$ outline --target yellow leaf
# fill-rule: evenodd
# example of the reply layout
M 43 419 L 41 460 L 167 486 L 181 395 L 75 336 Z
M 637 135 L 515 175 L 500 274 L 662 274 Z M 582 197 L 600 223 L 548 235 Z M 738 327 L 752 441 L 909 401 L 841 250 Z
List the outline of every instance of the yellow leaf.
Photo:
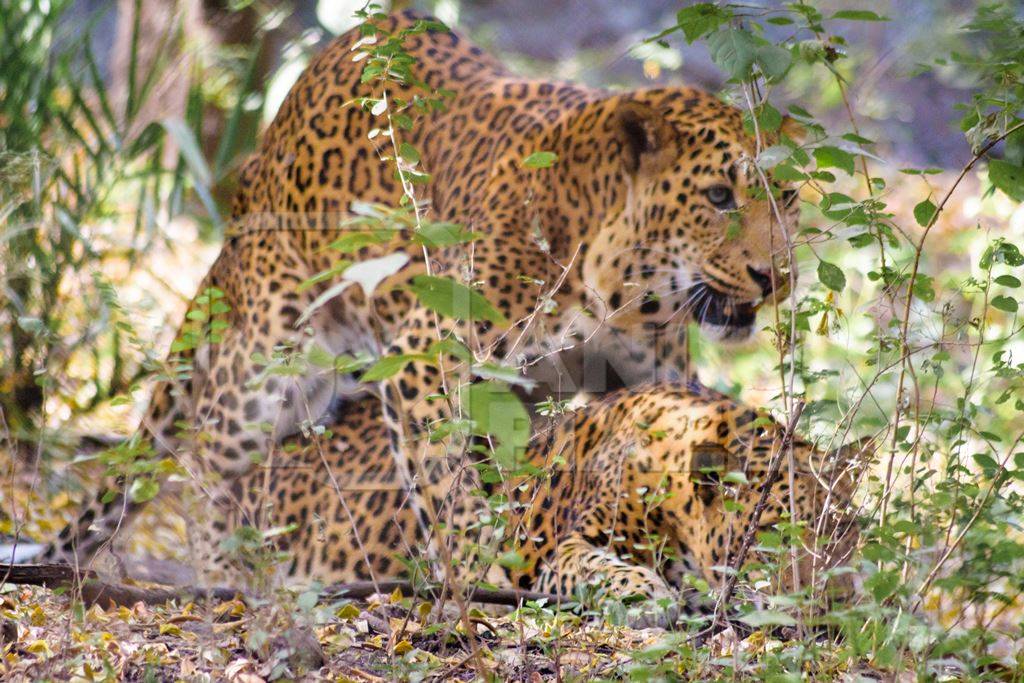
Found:
M 391 602 L 397 604 L 404 598 L 400 589 L 396 587 L 392 593 L 390 597 L 391 598 Z
M 763 631 L 756 631 L 744 641 L 745 648 L 749 652 L 760 652 L 764 647 L 767 641 Z
M 349 620 L 358 617 L 361 612 L 359 608 L 350 603 L 339 609 L 337 613 L 337 617 L 342 620 Z
M 420 624 L 414 621 L 398 617 L 392 617 L 388 619 L 389 625 L 392 631 L 396 633 L 401 633 L 404 628 L 405 633 L 413 634 L 419 632 L 422 628 Z
M 822 336 L 828 336 L 829 325 L 828 322 L 828 313 L 826 310 L 822 315 L 820 322 L 815 331 L 817 335 Z
M 179 636 L 183 633 L 177 625 L 169 623 L 164 623 L 159 627 L 159 631 L 160 635 L 170 635 Z
M 413 648 L 412 644 L 407 640 L 403 640 L 396 644 L 394 648 L 394 653 L 400 656 L 404 655 L 412 650 Z
M 30 653 L 49 657 L 53 654 L 48 644 L 43 640 L 36 640 L 29 644 L 25 649 Z

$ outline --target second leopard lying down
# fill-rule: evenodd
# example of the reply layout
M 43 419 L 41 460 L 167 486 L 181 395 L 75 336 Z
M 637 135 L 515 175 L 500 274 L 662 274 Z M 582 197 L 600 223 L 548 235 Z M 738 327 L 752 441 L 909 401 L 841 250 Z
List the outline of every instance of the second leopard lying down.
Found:
M 485 465 L 459 469 L 455 463 L 440 463 L 428 474 L 434 507 L 452 533 L 447 534 L 453 565 L 465 578 L 470 558 L 504 557 L 506 567 L 492 571 L 488 578 L 524 588 L 570 595 L 586 585 L 600 585 L 611 595 L 656 598 L 678 596 L 688 574 L 717 586 L 739 548 L 768 475 L 770 459 L 781 447 L 783 428 L 748 408 L 709 390 L 666 385 L 615 393 L 554 424 L 535 437 L 524 459 L 533 473 L 499 482 Z M 286 463 L 270 466 L 235 483 L 226 515 L 215 523 L 215 533 L 223 535 L 240 526 L 294 525 L 294 531 L 278 537 L 278 546 L 289 559 L 282 567 L 289 578 L 327 582 L 405 576 L 409 558 L 421 557 L 426 544 L 394 465 L 375 399 L 359 402 L 318 444 L 296 444 Z M 772 487 L 757 526 L 766 530 L 791 516 L 805 528 L 798 562 L 774 574 L 774 588 L 788 590 L 844 559 L 857 535 L 849 511 L 855 463 L 849 448 L 828 455 L 797 439 L 791 480 L 787 464 Z M 505 523 L 495 526 L 496 510 L 508 510 Z

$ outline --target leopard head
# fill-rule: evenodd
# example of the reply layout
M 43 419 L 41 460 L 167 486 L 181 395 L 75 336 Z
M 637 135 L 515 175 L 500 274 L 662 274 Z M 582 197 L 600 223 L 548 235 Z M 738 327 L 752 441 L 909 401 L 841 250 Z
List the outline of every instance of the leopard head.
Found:
M 817 582 L 823 573 L 847 561 L 858 539 L 858 529 L 852 514 L 852 499 L 861 460 L 861 444 L 826 454 L 799 440 L 792 446 L 792 461 L 785 451 L 776 476 L 769 482 L 772 458 L 779 457 L 781 442 L 777 430 L 774 434 L 757 436 L 744 445 L 735 441 L 726 447 L 716 443 L 696 444 L 691 451 L 691 477 L 696 505 L 692 508 L 693 516 L 689 544 L 710 584 L 719 586 L 726 576 L 719 568 L 736 564 L 748 528 L 755 533 L 744 563 L 764 563 L 752 576 L 773 592 L 789 592 L 815 581 L 816 586 L 826 585 L 833 597 L 847 594 L 853 588 L 846 575 L 831 576 L 826 584 Z M 766 482 L 770 487 L 760 514 L 756 514 Z
M 789 266 L 787 240 L 798 222 L 797 190 L 790 185 L 776 183 L 753 163 L 758 151 L 755 138 L 744 131 L 742 112 L 705 93 L 689 89 L 644 90 L 613 99 L 607 121 L 610 163 L 616 166 L 615 182 L 623 183 L 624 197 L 620 210 L 609 211 L 585 257 L 584 277 L 593 296 L 602 303 L 607 323 L 621 329 L 651 328 L 694 320 L 714 340 L 743 340 L 753 332 L 756 311 L 764 303 L 785 294 L 794 275 Z M 765 135 L 765 146 L 798 135 L 799 127 L 786 118 L 779 132 Z

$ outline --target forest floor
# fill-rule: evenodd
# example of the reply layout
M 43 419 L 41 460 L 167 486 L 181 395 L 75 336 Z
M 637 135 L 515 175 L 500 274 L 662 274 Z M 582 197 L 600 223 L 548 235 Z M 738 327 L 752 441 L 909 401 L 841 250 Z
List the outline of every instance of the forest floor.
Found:
M 303 605 L 303 600 L 232 601 L 209 605 L 196 603 L 85 608 L 70 592 L 5 585 L 0 591 L 0 619 L 4 620 L 0 680 L 231 680 L 249 683 L 277 679 L 352 681 L 426 680 L 481 680 L 522 681 L 620 679 L 763 679 L 766 673 L 759 662 L 760 655 L 792 646 L 758 631 L 741 640 L 730 628 L 699 645 L 684 633 L 655 628 L 633 629 L 544 609 L 526 609 L 501 615 L 471 609 L 467 615 L 472 626 L 471 639 L 460 616 L 447 610 L 438 618 L 432 604 L 382 594 L 363 601 L 342 600 L 332 604 Z M 812 673 L 816 680 L 881 680 L 866 667 L 844 663 L 837 657 L 818 657 Z

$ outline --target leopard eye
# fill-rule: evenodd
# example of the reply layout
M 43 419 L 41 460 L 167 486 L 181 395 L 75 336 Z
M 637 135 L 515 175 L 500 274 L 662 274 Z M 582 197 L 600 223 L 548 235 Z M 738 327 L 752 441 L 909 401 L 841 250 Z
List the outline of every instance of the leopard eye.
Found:
M 705 193 L 710 203 L 717 209 L 723 211 L 732 210 L 736 208 L 736 204 L 733 192 L 731 188 L 725 185 L 716 185 L 707 189 Z
M 795 189 L 786 189 L 781 192 L 781 197 L 783 205 L 787 207 L 791 206 L 796 199 L 798 195 L 798 191 Z

